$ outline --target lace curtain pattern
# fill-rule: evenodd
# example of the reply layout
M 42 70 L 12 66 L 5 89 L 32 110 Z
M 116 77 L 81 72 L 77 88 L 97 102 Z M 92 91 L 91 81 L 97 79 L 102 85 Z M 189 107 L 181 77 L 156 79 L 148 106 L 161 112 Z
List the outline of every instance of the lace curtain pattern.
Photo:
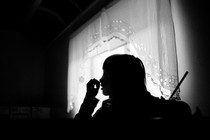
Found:
M 104 10 L 96 16 L 89 22 L 85 26 L 77 35 L 70 39 L 69 48 L 69 65 L 68 88 L 68 111 L 72 111 L 75 113 L 78 111 L 84 97 L 86 89 L 86 84 L 90 78 L 100 78 L 102 71 L 102 64 L 106 57 L 112 54 L 121 53 L 131 54 L 139 58 L 143 61 L 146 70 L 147 80 L 147 87 L 151 94 L 158 97 L 161 96 L 168 99 L 178 83 L 178 69 L 174 31 L 173 23 L 170 6 L 170 2 L 166 0 L 123 0 L 116 3 L 109 8 Z M 174 95 L 179 98 L 179 91 Z

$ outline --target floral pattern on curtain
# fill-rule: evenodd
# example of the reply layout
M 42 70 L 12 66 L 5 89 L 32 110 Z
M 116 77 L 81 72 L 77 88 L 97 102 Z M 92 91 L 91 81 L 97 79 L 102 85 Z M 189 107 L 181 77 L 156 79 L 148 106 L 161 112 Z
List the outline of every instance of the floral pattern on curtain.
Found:
M 116 3 L 109 8 L 104 10 L 96 17 L 92 21 L 85 25 L 84 29 L 70 40 L 69 49 L 69 65 L 68 88 L 68 111 L 74 111 L 75 114 L 78 111 L 84 97 L 86 89 L 86 84 L 90 78 L 100 78 L 100 74 L 96 74 L 102 72 L 102 64 L 106 57 L 112 54 L 121 53 L 131 54 L 139 58 L 143 61 L 146 70 L 147 80 L 147 87 L 151 94 L 158 97 L 163 97 L 168 99 L 178 83 L 178 69 L 174 31 L 173 23 L 170 6 L 170 0 L 123 0 Z M 174 95 L 179 98 L 179 91 Z

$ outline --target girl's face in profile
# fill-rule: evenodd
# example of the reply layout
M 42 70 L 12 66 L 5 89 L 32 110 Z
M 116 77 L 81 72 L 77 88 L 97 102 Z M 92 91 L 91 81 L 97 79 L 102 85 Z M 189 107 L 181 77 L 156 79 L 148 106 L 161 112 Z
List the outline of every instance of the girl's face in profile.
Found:
M 107 96 L 111 95 L 112 91 L 112 82 L 110 76 L 110 72 L 106 70 L 103 70 L 103 74 L 100 80 L 102 93 L 106 96 Z

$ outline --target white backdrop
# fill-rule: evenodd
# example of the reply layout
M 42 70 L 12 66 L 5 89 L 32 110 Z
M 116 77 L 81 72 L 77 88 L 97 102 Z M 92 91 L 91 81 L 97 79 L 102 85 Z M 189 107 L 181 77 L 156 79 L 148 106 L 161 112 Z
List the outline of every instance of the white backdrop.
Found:
M 145 66 L 147 77 L 147 87 L 151 94 L 157 97 L 161 96 L 168 99 L 178 83 L 178 73 L 176 48 L 173 23 L 171 12 L 170 2 L 167 0 L 121 0 L 104 10 L 92 19 L 82 28 L 80 32 L 75 35 L 70 39 L 69 48 L 69 58 L 68 81 L 68 112 L 72 111 L 73 115 L 77 113 L 85 95 L 87 82 L 92 78 L 100 79 L 102 75 L 102 64 L 106 57 L 112 54 L 121 53 L 131 54 L 141 59 Z M 106 98 L 100 92 L 97 97 L 102 100 Z M 175 96 L 179 97 L 179 90 Z M 98 107 L 100 106 L 100 102 Z

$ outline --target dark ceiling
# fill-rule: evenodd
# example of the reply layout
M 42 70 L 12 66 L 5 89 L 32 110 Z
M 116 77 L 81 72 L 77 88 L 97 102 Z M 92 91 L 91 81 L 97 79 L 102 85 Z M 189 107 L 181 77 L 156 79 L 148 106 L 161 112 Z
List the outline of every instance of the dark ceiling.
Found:
M 45 46 L 51 42 L 54 39 L 68 26 L 80 15 L 93 3 L 100 0 L 3 0 L 0 5 L 0 14 L 1 20 L 0 25 L 0 29 L 15 30 L 13 29 L 23 31 L 29 35 L 35 38 Z

